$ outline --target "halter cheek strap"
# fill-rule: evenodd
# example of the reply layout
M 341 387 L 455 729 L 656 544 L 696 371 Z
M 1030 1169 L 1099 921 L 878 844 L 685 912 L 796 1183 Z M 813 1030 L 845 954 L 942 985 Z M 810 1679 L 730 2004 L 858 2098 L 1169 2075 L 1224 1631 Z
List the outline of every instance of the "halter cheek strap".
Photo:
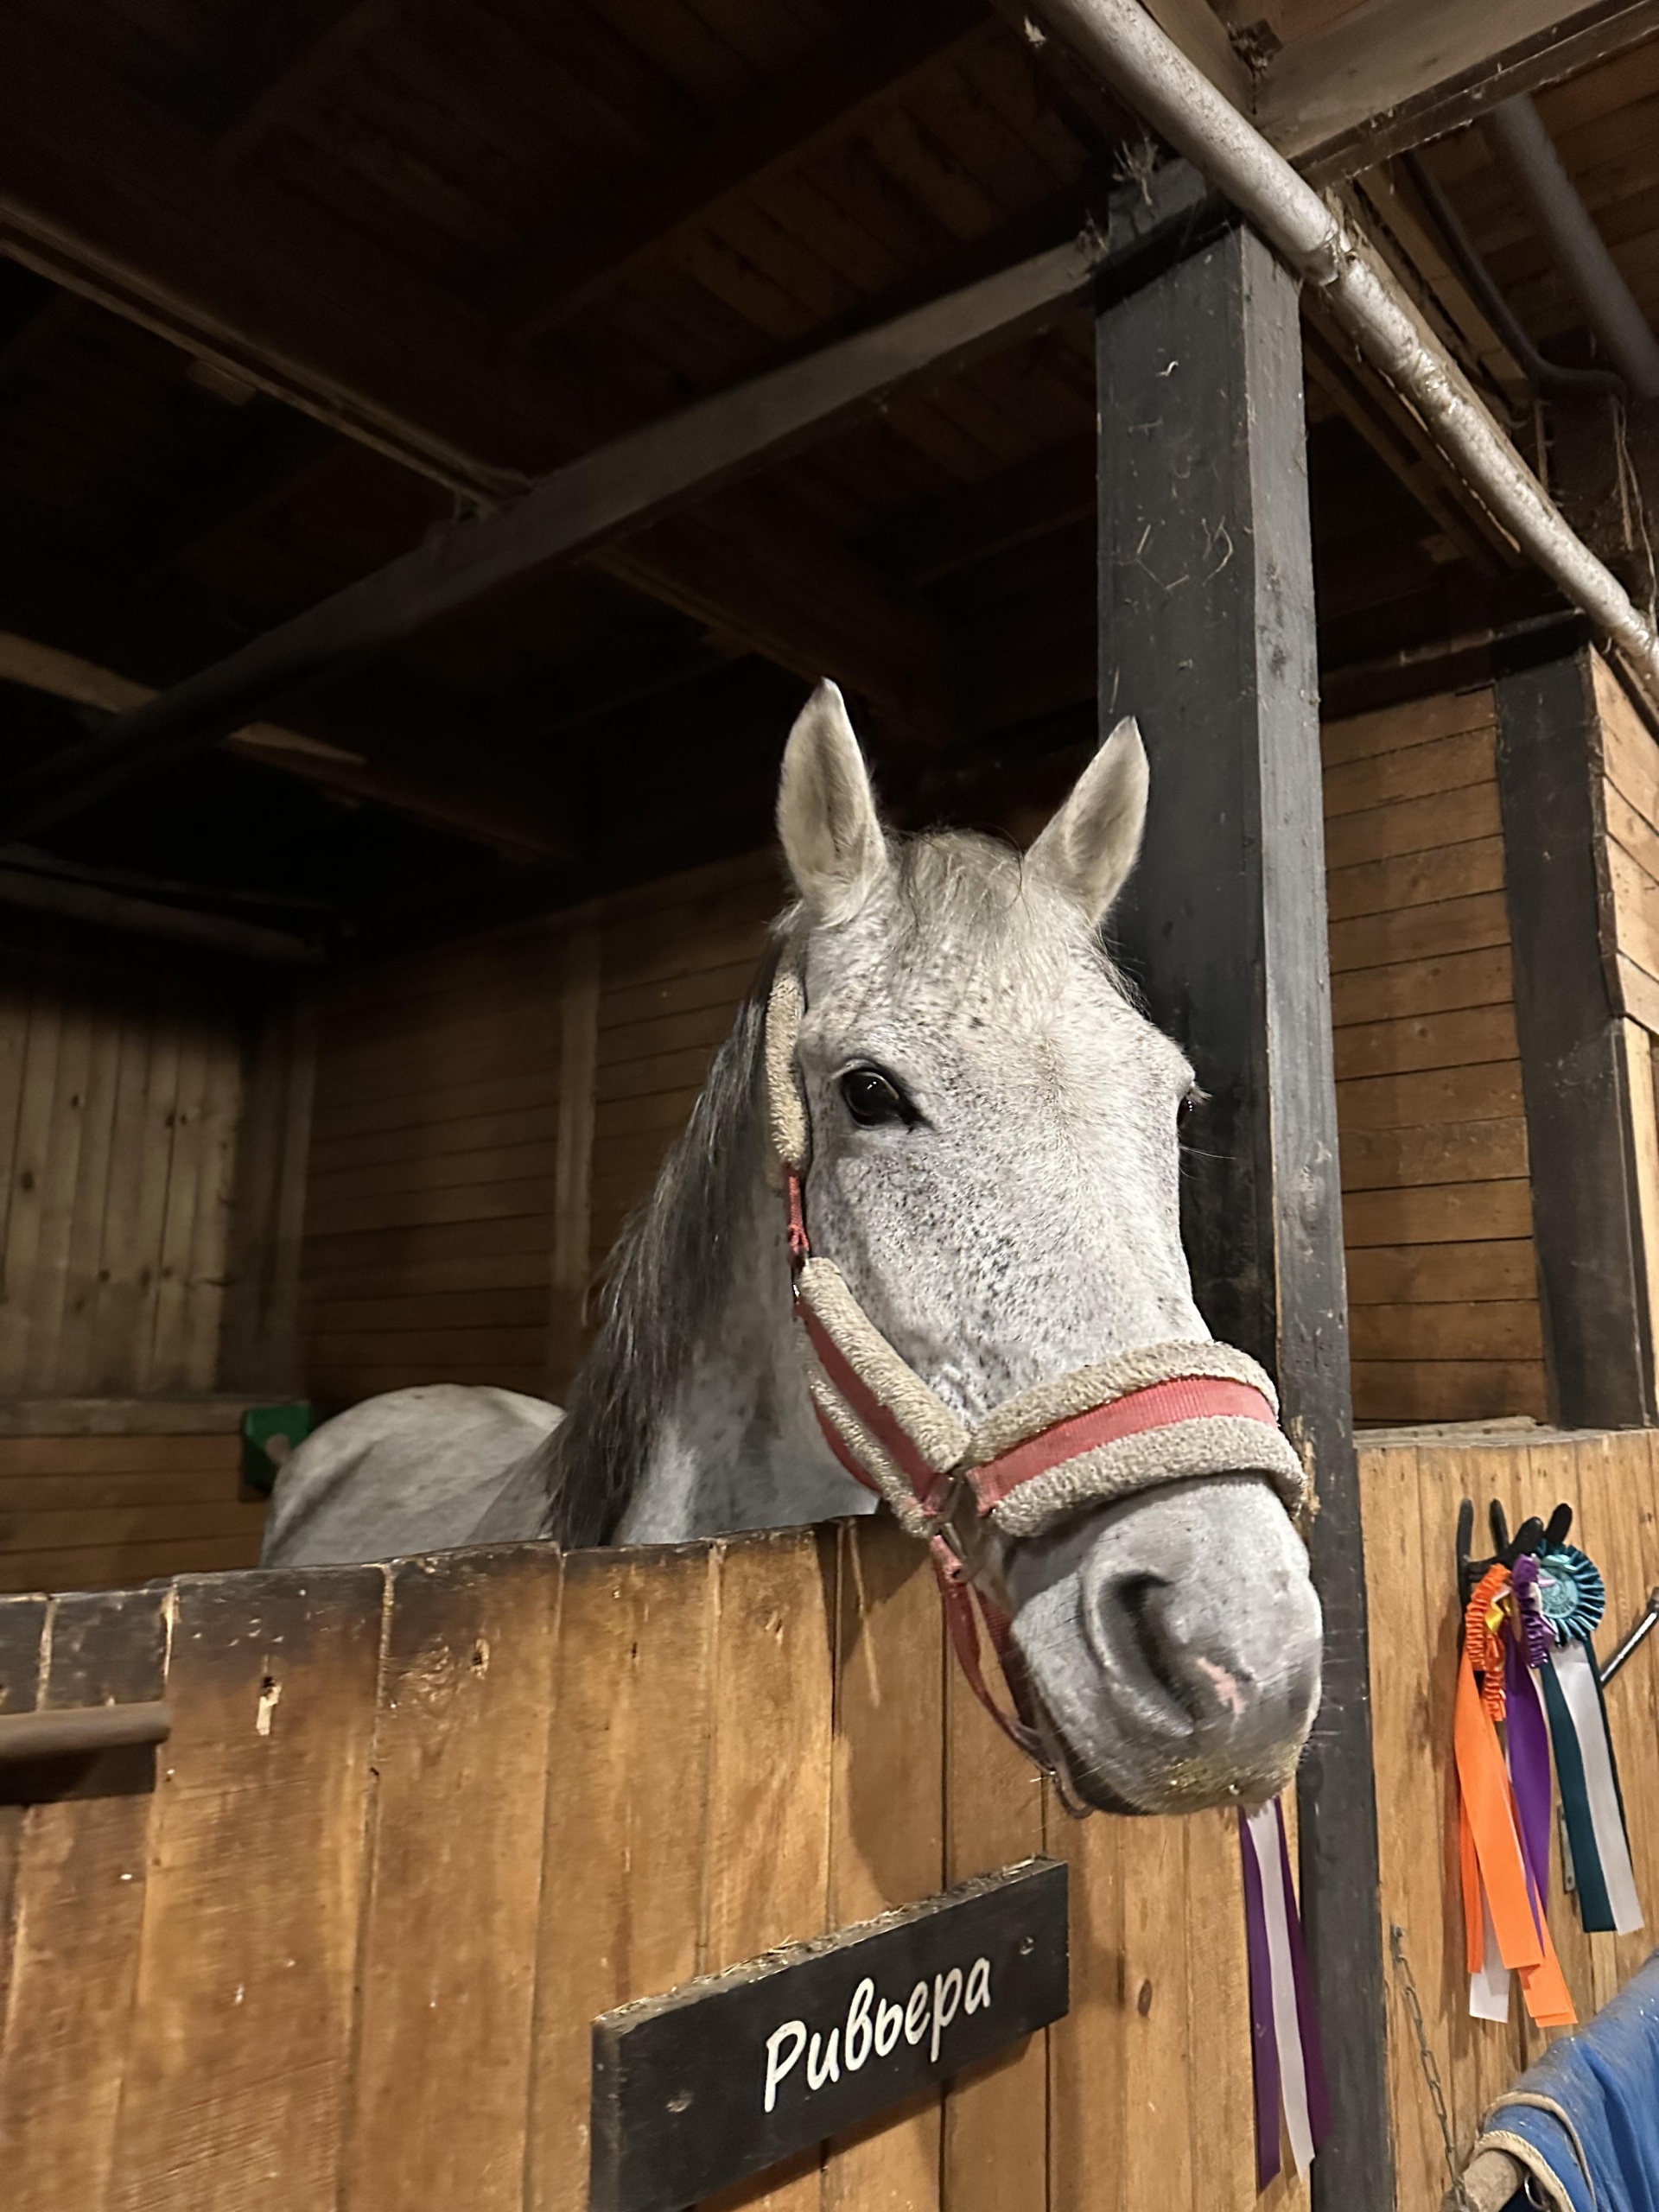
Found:
M 972 1691 L 1019 1747 L 1055 1776 L 1071 1809 L 1082 1809 L 1045 1751 L 1007 1615 L 974 1582 L 963 1555 L 980 1522 L 1014 1540 L 1033 1536 L 1067 1515 L 1172 1482 L 1213 1474 L 1255 1474 L 1272 1483 L 1292 1515 L 1302 1507 L 1308 1486 L 1301 1463 L 1278 1426 L 1276 1395 L 1264 1370 L 1239 1350 L 1211 1340 L 1168 1342 L 1118 1355 L 1015 1394 L 971 1429 L 902 1358 L 871 1321 L 833 1262 L 812 1252 L 803 1196 L 810 1130 L 795 1054 L 804 998 L 798 976 L 779 974 L 768 1004 L 765 1052 L 772 1147 L 783 1182 L 796 1312 L 807 1387 L 827 1444 L 848 1472 L 888 1503 L 905 1528 L 928 1543 L 954 1648 Z M 976 1604 L 1014 1703 L 1012 1714 L 997 1705 L 983 1679 Z

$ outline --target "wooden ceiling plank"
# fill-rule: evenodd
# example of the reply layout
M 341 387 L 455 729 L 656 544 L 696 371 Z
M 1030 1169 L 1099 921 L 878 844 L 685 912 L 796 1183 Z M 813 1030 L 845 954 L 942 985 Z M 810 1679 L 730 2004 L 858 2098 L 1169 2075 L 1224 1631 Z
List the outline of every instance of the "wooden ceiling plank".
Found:
M 1659 26 L 1659 0 L 1593 0 L 1564 13 L 1560 0 L 1364 0 L 1363 5 L 1274 55 L 1255 86 L 1252 120 L 1279 149 L 1315 179 L 1343 176 L 1446 132 L 1506 98 L 1575 75 L 1629 47 Z
M 215 160 L 197 137 L 59 45 L 40 24 L 0 16 L 0 80 L 9 86 L 9 129 L 0 135 L 0 251 L 454 493 L 470 505 L 492 506 L 597 435 L 570 393 L 505 346 L 480 315 L 321 215 Z M 625 581 L 675 606 L 686 588 L 707 599 L 708 579 L 658 575 L 652 558 L 631 556 Z M 745 636 L 746 608 L 733 603 L 719 613 L 723 632 Z M 877 696 L 875 671 L 847 664 L 848 681 Z M 814 650 L 809 609 L 797 652 Z
M 499 513 L 451 530 L 270 632 L 79 747 L 17 776 L 0 796 L 0 834 L 27 835 L 221 737 L 273 700 L 332 670 L 408 639 L 421 628 L 557 562 L 587 556 L 815 440 L 920 372 L 1037 328 L 1090 290 L 1109 251 L 1091 232 L 947 296 L 620 438 L 556 471 Z M 1147 238 L 1184 228 L 1205 195 L 1201 181 L 1185 169 L 1166 171 L 1147 199 L 1127 194 L 1110 232 L 1116 257 L 1143 250 Z M 929 666 L 912 666 L 906 652 L 892 674 L 886 702 L 923 734 L 948 736 L 952 719 Z M 797 582 L 806 546 L 776 568 L 775 587 Z M 804 632 L 787 639 L 794 666 Z
M 873 530 L 868 542 L 891 571 L 913 584 L 925 584 L 1039 538 L 1095 512 L 1096 440 L 1091 433 L 1007 471 L 986 484 L 965 486 L 920 508 L 882 522 Z
M 797 165 L 849 128 L 875 102 L 890 99 L 967 37 L 981 35 L 984 16 L 976 0 L 908 0 L 902 9 L 880 0 L 782 79 L 763 80 L 732 110 L 715 118 L 696 147 L 631 178 L 626 177 L 574 210 L 491 274 L 476 294 L 487 313 L 528 337 L 569 318 L 688 226 L 705 221 L 733 197 L 753 193 L 779 164 Z

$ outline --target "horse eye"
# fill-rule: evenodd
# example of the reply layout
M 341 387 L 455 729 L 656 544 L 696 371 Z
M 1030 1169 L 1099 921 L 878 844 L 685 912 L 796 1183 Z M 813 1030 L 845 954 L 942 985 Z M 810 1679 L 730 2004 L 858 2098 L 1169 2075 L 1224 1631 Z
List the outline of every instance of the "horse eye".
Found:
M 853 1119 L 863 1128 L 895 1123 L 907 1124 L 912 1117 L 907 1101 L 891 1079 L 874 1067 L 855 1067 L 842 1077 L 840 1085 L 842 1097 Z
M 1199 1100 L 1200 1093 L 1193 1087 L 1184 1096 L 1178 1106 L 1177 1119 L 1178 1129 L 1184 1129 L 1190 1120 L 1192 1112 Z

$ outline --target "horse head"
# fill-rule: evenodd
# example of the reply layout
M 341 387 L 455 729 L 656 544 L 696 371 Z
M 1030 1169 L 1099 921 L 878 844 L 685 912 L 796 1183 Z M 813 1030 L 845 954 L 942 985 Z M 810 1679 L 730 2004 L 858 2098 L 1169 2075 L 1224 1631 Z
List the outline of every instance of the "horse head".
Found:
M 1027 854 L 960 832 L 897 841 L 886 830 L 840 693 L 823 684 L 799 715 L 785 751 L 779 804 L 779 835 L 800 903 L 782 938 L 799 1000 L 788 1044 L 801 1117 L 799 1192 L 812 1251 L 831 1263 L 860 1319 L 965 1436 L 995 1429 L 994 1414 L 1079 1374 L 1135 1373 L 1137 1357 L 1211 1375 L 1251 1364 L 1213 1343 L 1196 1306 L 1179 1235 L 1180 1124 L 1195 1092 L 1187 1059 L 1141 1012 L 1103 948 L 1102 929 L 1135 860 L 1147 809 L 1147 760 L 1134 721 L 1121 722 Z M 1006 1609 L 1038 1730 L 1084 1798 L 1103 1808 L 1157 1814 L 1273 1795 L 1290 1778 L 1319 1699 L 1321 1617 L 1281 1465 L 1296 1465 L 1276 1428 L 1255 1446 L 1249 1422 L 1212 1428 L 1211 1457 L 1196 1461 L 1173 1426 L 1139 1438 L 1140 1470 L 1127 1495 L 1052 1498 L 1046 1512 L 978 1520 L 966 1569 Z

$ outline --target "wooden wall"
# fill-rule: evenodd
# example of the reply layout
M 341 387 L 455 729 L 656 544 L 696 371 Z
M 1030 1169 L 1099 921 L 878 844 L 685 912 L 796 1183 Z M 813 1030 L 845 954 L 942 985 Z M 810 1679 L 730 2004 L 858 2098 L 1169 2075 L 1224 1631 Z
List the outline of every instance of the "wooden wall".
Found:
M 0 1590 L 92 1589 L 132 1584 L 176 1573 L 252 1567 L 258 1557 L 265 1502 L 242 1488 L 239 1429 L 243 1397 L 185 1399 L 23 1401 L 0 1407 Z
M 1509 2027 L 1468 2018 L 1451 1744 L 1459 1621 L 1453 1554 L 1458 1503 L 1465 1495 L 1475 1500 L 1484 1530 L 1486 1500 L 1499 1497 L 1514 1525 L 1564 1499 L 1575 1506 L 1574 1536 L 1604 1571 L 1610 1600 L 1599 1644 L 1604 1658 L 1636 1617 L 1659 1579 L 1659 1433 L 1561 1433 L 1370 1447 L 1361 1453 L 1372 1638 L 1372 1688 L 1384 1926 L 1399 1925 L 1460 2150 L 1466 2153 L 1484 2107 L 1537 2054 L 1541 2044 L 1516 1993 Z M 1659 1925 L 1659 1650 L 1649 1642 L 1609 1686 L 1606 1698 L 1629 1819 L 1638 1891 L 1649 1924 L 1636 1936 L 1585 1936 L 1561 1888 L 1558 1834 L 1550 1923 L 1581 2018 L 1602 2005 L 1651 1951 Z M 1389 1965 L 1390 2052 L 1402 2212 L 1438 2208 L 1446 2181 L 1441 2144 L 1399 1976 Z
M 168 946 L 9 915 L 0 963 L 0 1395 L 140 1395 L 211 1390 L 215 1378 L 245 1039 L 239 970 Z
M 338 1406 L 380 1390 L 429 1381 L 489 1382 L 538 1395 L 562 1391 L 582 1349 L 584 1295 L 629 1211 L 645 1197 L 755 970 L 782 887 L 770 855 L 759 855 L 678 876 L 553 920 L 354 971 L 326 990 L 319 1010 L 315 1107 L 307 1192 L 302 1299 L 308 1389 L 321 1403 Z
M 302 1327 L 308 1393 L 325 1406 L 338 1406 L 380 1391 L 424 1382 L 490 1382 L 539 1395 L 548 1389 L 552 1320 L 551 1278 L 567 939 L 559 928 L 542 924 L 346 973 L 324 989 L 318 1009 L 316 1075 L 302 1269 Z
M 1331 958 L 1356 1415 L 1361 1422 L 1438 1421 L 1519 1414 L 1541 1418 L 1548 1412 L 1518 1048 L 1514 1016 L 1491 691 L 1483 687 L 1326 725 L 1324 738 Z
M 12 1710 L 33 1701 L 44 1628 L 48 1702 L 167 1695 L 176 1715 L 162 1787 L 0 1808 L 0 1955 L 14 1952 L 0 2034 L 0 2133 L 9 2145 L 6 2212 L 195 2212 L 257 2202 L 264 2212 L 393 2212 L 446 2201 L 480 2212 L 581 2212 L 587 2201 L 589 2023 L 598 2011 L 1046 1849 L 1072 1866 L 1072 2010 L 1066 2022 L 743 2195 L 760 2212 L 1239 2212 L 1306 2203 L 1294 2183 L 1255 2197 L 1238 1839 L 1230 1816 L 1072 1823 L 970 1699 L 949 1660 L 924 1553 L 884 1521 L 626 1554 L 517 1548 L 397 1567 L 188 1579 L 143 1592 L 0 1604 L 0 1671 Z

